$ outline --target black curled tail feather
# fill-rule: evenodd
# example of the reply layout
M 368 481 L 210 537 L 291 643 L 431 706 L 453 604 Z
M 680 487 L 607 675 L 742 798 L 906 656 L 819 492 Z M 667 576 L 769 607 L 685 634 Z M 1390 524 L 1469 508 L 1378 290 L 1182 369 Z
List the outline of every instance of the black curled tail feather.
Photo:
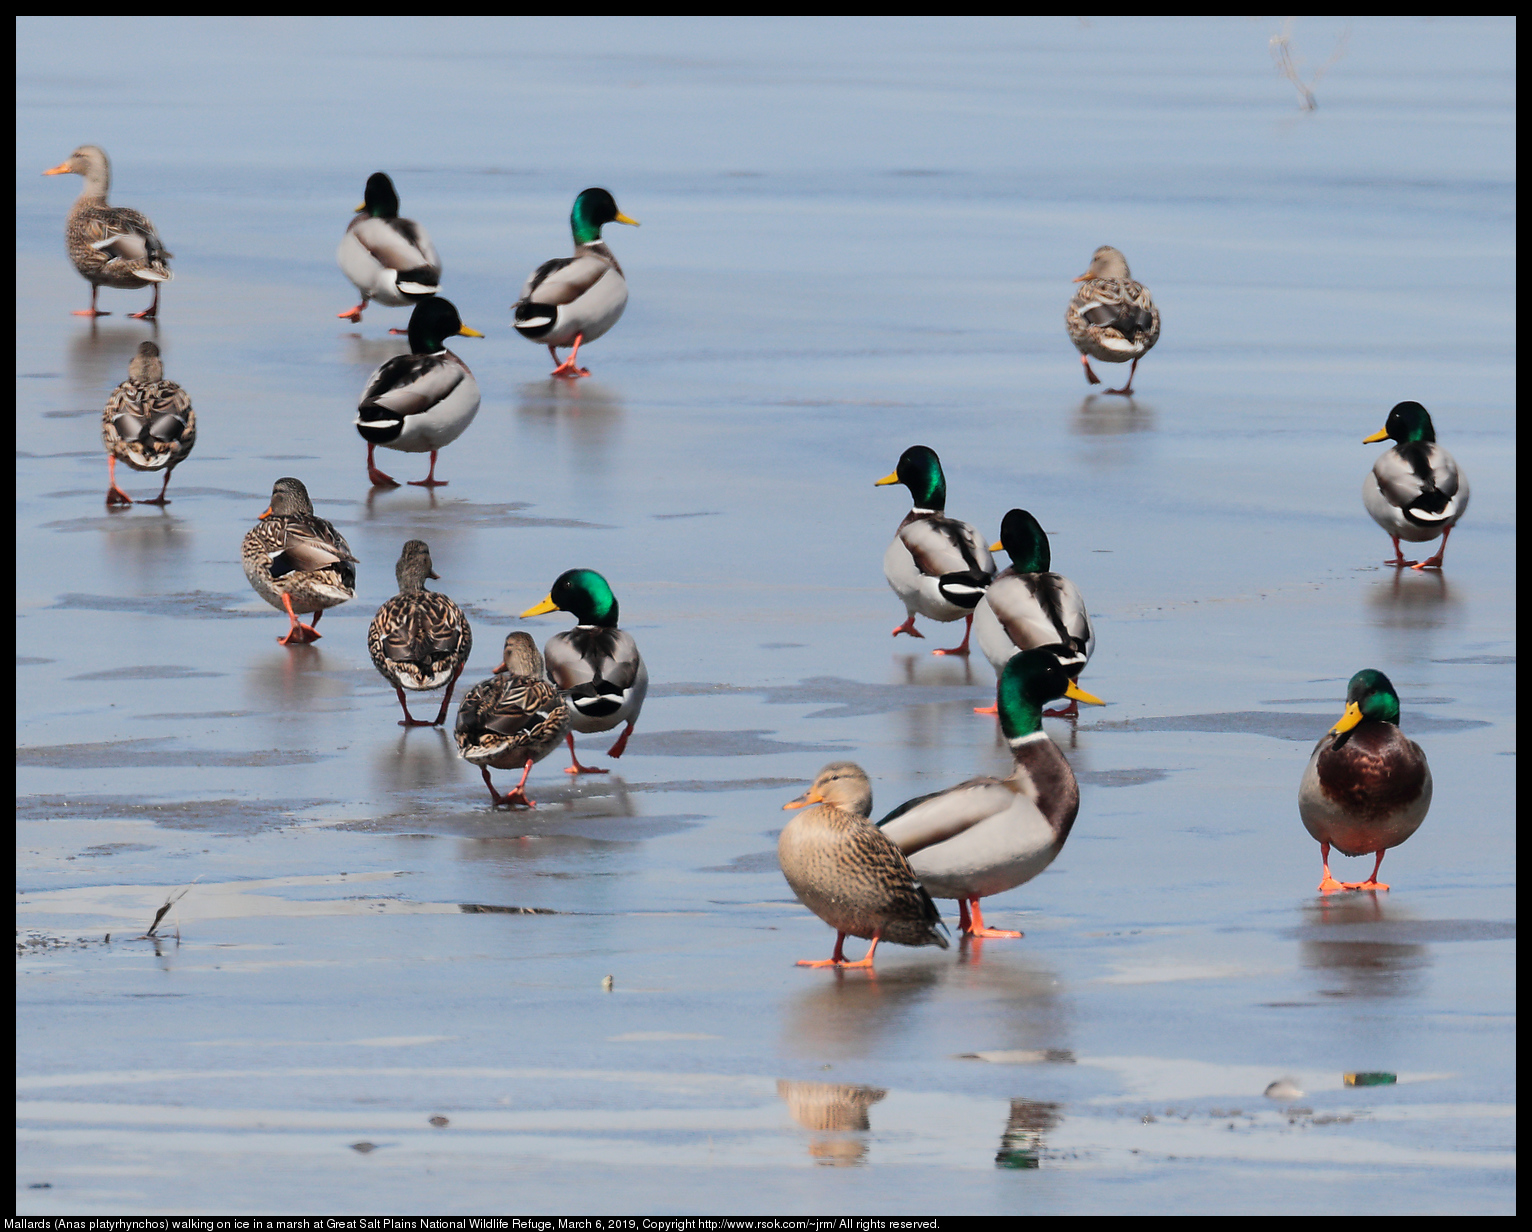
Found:
M 931 925 L 930 934 L 931 942 L 944 950 L 949 948 L 948 931 L 932 898 L 922 884 L 915 887 L 919 893 L 922 905 L 924 919 Z
M 943 598 L 955 606 L 972 611 L 983 597 L 991 579 L 988 575 L 977 571 L 965 571 L 945 574 L 938 578 L 938 589 Z

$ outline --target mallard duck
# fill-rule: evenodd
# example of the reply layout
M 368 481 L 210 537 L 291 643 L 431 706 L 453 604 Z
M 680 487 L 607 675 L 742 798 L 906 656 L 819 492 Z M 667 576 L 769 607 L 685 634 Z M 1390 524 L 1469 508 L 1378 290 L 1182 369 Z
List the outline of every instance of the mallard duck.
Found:
M 1072 767 L 1041 728 L 1041 707 L 1059 696 L 1102 706 L 1101 700 L 1077 688 L 1050 649 L 1039 648 L 1020 651 L 1004 665 L 997 687 L 997 709 L 1015 760 L 1015 772 L 1006 779 L 979 777 L 937 793 L 910 800 L 878 822 L 878 827 L 908 859 L 915 876 L 933 897 L 958 899 L 961 932 L 976 937 L 1021 937 L 1022 933 L 985 927 L 979 901 L 1030 881 L 1050 865 L 1063 848 L 1076 817 L 1080 797 Z
M 938 456 L 929 448 L 918 444 L 903 451 L 895 471 L 875 482 L 875 486 L 903 483 L 911 493 L 915 505 L 901 523 L 882 561 L 886 579 L 907 608 L 907 619 L 891 633 L 923 637 L 913 626 L 916 613 L 944 623 L 965 618 L 965 635 L 959 647 L 933 650 L 934 655 L 968 655 L 974 610 L 997 570 L 989 549 L 972 525 L 945 517 L 946 484 Z
M 566 735 L 572 763 L 565 773 L 606 773 L 606 769 L 580 765 L 576 755 L 572 734 L 606 732 L 625 722 L 626 729 L 607 754 L 620 759 L 632 733 L 647 691 L 648 673 L 632 635 L 618 628 L 619 606 L 604 576 L 589 569 L 568 570 L 558 577 L 546 599 L 520 614 L 523 619 L 563 609 L 577 617 L 576 628 L 552 636 L 543 651 L 550 677 L 559 686 L 570 709 L 570 730 Z
M 1071 679 L 1077 681 L 1094 648 L 1094 633 L 1083 599 L 1075 585 L 1062 575 L 1050 572 L 1051 552 L 1046 533 L 1030 512 L 1013 508 L 1002 520 L 1000 541 L 990 546 L 992 551 L 1006 550 L 1013 563 L 994 578 L 974 612 L 974 630 L 981 650 L 999 675 L 1007 662 L 1021 650 L 1049 645 Z M 1078 703 L 1072 699 L 1067 709 L 1043 712 L 1052 717 L 1072 717 L 1078 713 Z M 977 713 L 995 713 L 991 707 Z
M 392 307 L 411 304 L 438 293 L 442 266 L 428 233 L 415 221 L 398 216 L 399 200 L 390 176 L 380 171 L 371 175 L 366 183 L 364 201 L 357 208 L 336 253 L 339 266 L 361 293 L 362 302 L 336 316 L 359 323 L 370 299 Z
M 569 710 L 556 686 L 547 679 L 542 658 L 530 634 L 519 630 L 506 636 L 502 663 L 494 669 L 496 674 L 470 689 L 460 704 L 454 733 L 461 758 L 480 767 L 494 804 L 520 804 L 532 809 L 536 802 L 525 796 L 524 787 L 532 766 L 554 749 L 563 737 L 569 721 Z M 509 769 L 524 767 L 518 786 L 503 796 L 496 792 L 489 773 L 490 767 Z
M 1452 456 L 1436 442 L 1431 416 L 1420 403 L 1410 401 L 1398 403 L 1390 413 L 1383 429 L 1363 439 L 1365 444 L 1391 439 L 1398 443 L 1378 457 L 1364 481 L 1363 500 L 1368 513 L 1391 536 L 1396 557 L 1383 563 L 1418 570 L 1441 567 L 1449 532 L 1467 509 L 1470 493 L 1469 485 Z M 1419 563 L 1403 559 L 1400 541 L 1426 542 L 1441 534 L 1441 547 L 1433 557 Z
M 444 723 L 454 687 L 472 649 L 472 632 L 463 611 L 446 595 L 424 589 L 425 579 L 440 580 L 433 570 L 429 546 L 416 538 L 404 544 L 395 570 L 400 592 L 382 605 L 368 628 L 368 647 L 374 666 L 394 687 L 405 716 L 400 726 L 439 726 Z M 436 718 L 432 721 L 414 720 L 409 713 L 403 689 L 423 691 L 441 687 L 445 683 L 447 689 Z
M 268 508 L 243 539 L 242 564 L 249 583 L 266 602 L 287 612 L 291 621 L 288 633 L 278 641 L 284 645 L 311 642 L 322 637 L 315 628 L 323 611 L 354 598 L 357 562 L 344 538 L 329 521 L 316 517 L 305 485 L 297 478 L 285 477 L 275 481 Z M 303 625 L 298 619 L 298 613 L 314 613 L 313 625 Z
M 1368 669 L 1356 673 L 1349 681 L 1344 716 L 1317 742 L 1303 775 L 1299 795 L 1300 816 L 1307 830 L 1321 845 L 1323 875 L 1318 891 L 1390 889 L 1376 877 L 1387 849 L 1402 844 L 1419 828 L 1430 806 L 1433 782 L 1423 750 L 1399 730 L 1399 698 L 1389 679 L 1379 671 Z M 1348 857 L 1376 853 L 1375 867 L 1366 882 L 1341 883 L 1332 878 L 1328 865 L 1330 846 Z
M 949 946 L 940 918 L 928 892 L 918 884 L 899 848 L 868 821 L 872 802 L 872 788 L 864 771 L 853 762 L 835 762 L 822 769 L 806 793 L 782 806 L 785 810 L 805 809 L 782 830 L 778 844 L 779 863 L 786 879 L 801 902 L 838 932 L 833 954 L 829 960 L 800 960 L 796 965 L 812 967 L 871 968 L 876 947 L 882 939 L 909 946 Z M 842 950 L 847 934 L 872 941 L 865 958 L 849 963 Z
M 190 398 L 178 384 L 165 380 L 159 347 L 153 342 L 142 341 L 129 365 L 129 377 L 108 396 L 102 415 L 102 439 L 108 453 L 109 475 L 108 506 L 134 503 L 115 483 L 115 465 L 119 459 L 138 471 L 164 471 L 161 494 L 139 503 L 163 505 L 169 503 L 165 494 L 172 470 L 190 454 L 196 439 L 196 421 Z
M 445 339 L 454 336 L 484 337 L 482 333 L 464 326 L 453 303 L 435 296 L 420 302 L 413 311 L 408 329 L 411 353 L 390 358 L 372 374 L 362 396 L 355 425 L 368 446 L 367 463 L 369 478 L 374 486 L 398 486 L 397 481 L 377 469 L 373 457 L 377 445 L 405 452 L 431 452 L 430 466 L 426 480 L 408 482 L 414 486 L 444 486 L 448 481 L 435 481 L 434 472 L 438 451 L 463 433 L 475 417 L 480 405 L 480 391 L 470 370 L 460 358 L 445 348 Z
M 74 173 L 85 177 L 85 184 L 66 220 L 66 249 L 78 272 L 92 284 L 91 308 L 73 311 L 73 315 L 90 316 L 111 315 L 96 308 L 100 285 L 121 289 L 140 289 L 147 283 L 153 286 L 153 299 L 149 308 L 129 315 L 136 319 L 154 319 L 157 315 L 160 283 L 173 278 L 167 262 L 174 256 L 166 250 L 149 218 L 130 208 L 107 205 L 111 168 L 106 153 L 94 144 L 78 147 L 65 162 L 44 172 L 44 176 Z
M 625 308 L 628 292 L 620 265 L 601 237 L 601 227 L 610 221 L 636 226 L 640 223 L 620 212 L 612 195 L 603 188 L 588 188 L 577 196 L 570 216 L 576 255 L 548 260 L 537 267 L 528 278 L 514 307 L 514 328 L 526 339 L 547 346 L 556 365 L 551 376 L 576 378 L 589 375 L 589 370 L 576 366 L 580 344 L 596 340 L 614 326 Z M 570 356 L 560 364 L 556 347 L 573 346 Z
M 1084 284 L 1072 298 L 1066 310 L 1066 325 L 1071 341 L 1081 353 L 1081 360 L 1089 385 L 1101 384 L 1088 363 L 1091 357 L 1110 363 L 1132 362 L 1128 379 L 1123 388 L 1103 390 L 1107 394 L 1130 396 L 1137 362 L 1155 345 L 1160 333 L 1160 315 L 1146 287 L 1132 279 L 1123 253 L 1109 245 L 1096 248 L 1089 269 L 1073 281 Z

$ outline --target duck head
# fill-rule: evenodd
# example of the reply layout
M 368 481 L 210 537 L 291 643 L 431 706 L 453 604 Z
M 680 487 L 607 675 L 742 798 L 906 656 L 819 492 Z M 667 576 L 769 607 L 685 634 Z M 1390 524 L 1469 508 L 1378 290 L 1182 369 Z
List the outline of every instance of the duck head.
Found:
M 826 803 L 865 818 L 870 815 L 872 804 L 872 791 L 870 782 L 861 767 L 854 762 L 844 761 L 829 764 L 821 770 L 807 792 L 783 806 L 784 810 L 792 810 L 816 804 Z
M 274 484 L 268 508 L 260 517 L 261 521 L 270 516 L 289 516 L 312 515 L 313 507 L 305 485 L 298 479 L 291 477 L 278 478 Z
M 1051 553 L 1047 536 L 1033 515 L 1023 509 L 1011 509 L 1002 520 L 1000 541 L 990 546 L 991 553 L 1004 549 L 1010 557 L 1016 573 L 1040 573 L 1050 571 Z
M 1127 262 L 1122 253 L 1113 247 L 1104 245 L 1095 250 L 1090 265 L 1085 273 L 1072 280 L 1076 283 L 1099 279 L 1129 280 L 1131 276 Z
M 541 678 L 545 675 L 544 662 L 535 642 L 529 634 L 523 631 L 516 631 L 508 635 L 504 644 L 502 662 L 494 670 L 494 674 L 509 673 L 517 676 Z
M 997 685 L 997 708 L 1003 731 L 1011 743 L 1041 731 L 1041 708 L 1051 700 L 1065 697 L 1090 704 L 1105 705 L 1102 700 L 1080 689 L 1070 678 L 1060 663 L 1054 649 L 1048 646 L 1020 651 L 1006 663 Z
M 395 571 L 401 593 L 425 589 L 423 584 L 426 579 L 441 580 L 434 572 L 428 545 L 423 540 L 413 539 L 404 543 Z
M 557 578 L 548 596 L 540 603 L 520 614 L 522 618 L 545 614 L 558 610 L 567 611 L 575 616 L 579 625 L 611 628 L 617 626 L 619 610 L 618 603 L 605 578 L 597 572 L 587 569 L 573 569 L 565 572 Z
M 485 337 L 482 333 L 463 325 L 454 305 L 439 295 L 419 301 L 412 313 L 408 329 L 411 351 L 416 354 L 432 354 L 444 349 L 446 339 L 453 336 Z
M 944 476 L 938 456 L 934 450 L 922 445 L 914 445 L 904 451 L 894 472 L 876 481 L 875 486 L 902 484 L 911 492 L 915 508 L 941 512 L 945 507 L 946 488 Z
M 1412 400 L 1395 405 L 1389 415 L 1384 428 L 1364 439 L 1363 443 L 1375 443 L 1389 438 L 1401 445 L 1414 442 L 1432 443 L 1436 440 L 1431 417 L 1424 406 Z
M 1332 747 L 1338 748 L 1346 742 L 1350 732 L 1365 720 L 1370 719 L 1397 725 L 1400 714 L 1398 696 L 1389 679 L 1382 673 L 1374 669 L 1364 669 L 1353 676 L 1348 684 L 1347 703 L 1343 717 L 1330 729 L 1337 737 Z
M 364 202 L 355 208 L 355 213 L 366 213 L 371 217 L 385 219 L 398 218 L 399 200 L 391 178 L 386 173 L 379 171 L 368 177 L 364 192 Z
M 605 223 L 615 222 L 639 227 L 639 222 L 619 211 L 614 196 L 603 188 L 587 188 L 576 197 L 571 214 L 571 227 L 576 245 L 593 244 L 601 239 L 601 228 Z

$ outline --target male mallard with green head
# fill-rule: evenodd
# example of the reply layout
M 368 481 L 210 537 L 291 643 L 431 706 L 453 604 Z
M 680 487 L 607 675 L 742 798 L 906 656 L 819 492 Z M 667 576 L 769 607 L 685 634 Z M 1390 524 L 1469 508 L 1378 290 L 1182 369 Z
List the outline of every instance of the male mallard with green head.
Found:
M 1124 255 L 1112 246 L 1102 246 L 1095 250 L 1089 268 L 1073 282 L 1084 284 L 1071 299 L 1066 311 L 1066 327 L 1071 340 L 1080 352 L 1086 378 L 1090 385 L 1101 384 L 1088 362 L 1093 357 L 1104 363 L 1132 362 L 1129 377 L 1122 388 L 1103 390 L 1107 394 L 1130 396 L 1137 362 L 1157 342 L 1160 332 L 1160 315 L 1146 287 L 1132 279 Z
M 455 336 L 481 337 L 485 336 L 463 324 L 453 303 L 434 295 L 416 305 L 409 324 L 410 353 L 389 358 L 370 377 L 359 405 L 355 426 L 368 445 L 367 462 L 369 479 L 374 486 L 398 486 L 397 481 L 375 468 L 374 452 L 377 445 L 404 452 L 430 452 L 430 466 L 425 480 L 408 482 L 413 486 L 444 486 L 447 482 L 433 478 L 438 452 L 465 432 L 480 407 L 480 390 L 466 363 L 445 347 L 445 339 Z
M 873 795 L 865 772 L 853 762 L 836 762 L 822 769 L 807 792 L 782 807 L 788 810 L 803 809 L 779 834 L 778 861 L 789 885 L 807 907 L 838 932 L 833 955 L 829 960 L 800 960 L 797 966 L 871 969 L 876 946 L 883 940 L 911 946 L 948 946 L 938 912 L 928 893 L 918 884 L 899 848 L 868 821 Z M 844 939 L 848 934 L 872 941 L 864 959 L 850 963 L 843 954 Z
M 979 901 L 1032 880 L 1052 863 L 1064 846 L 1077 814 L 1080 794 L 1072 768 L 1041 726 L 1043 704 L 1059 696 L 1098 705 L 1105 703 L 1076 687 L 1050 648 L 1022 650 L 1004 664 L 997 687 L 997 710 L 1016 765 L 1008 779 L 981 777 L 905 803 L 877 824 L 908 859 L 915 876 L 933 897 L 958 899 L 961 932 L 975 937 L 1021 937 L 1022 933 L 985 927 Z
M 1365 444 L 1391 439 L 1397 443 L 1377 459 L 1364 481 L 1363 502 L 1370 515 L 1391 536 L 1396 557 L 1383 563 L 1418 570 L 1441 567 L 1449 532 L 1467 509 L 1470 489 L 1451 454 L 1437 444 L 1431 417 L 1421 404 L 1411 401 L 1398 403 L 1391 411 L 1383 429 L 1363 439 Z M 1403 559 L 1400 541 L 1428 542 L 1440 534 L 1443 541 L 1436 555 L 1419 563 Z
M 1301 781 L 1299 799 L 1300 815 L 1307 830 L 1321 845 L 1323 876 L 1318 888 L 1323 894 L 1342 889 L 1389 890 L 1389 886 L 1376 880 L 1386 849 L 1402 844 L 1419 828 L 1431 804 L 1432 778 L 1423 750 L 1399 730 L 1399 698 L 1389 679 L 1379 671 L 1368 669 L 1356 673 L 1348 683 L 1346 713 L 1316 745 Z M 1366 882 L 1342 884 L 1333 878 L 1328 867 L 1330 846 L 1348 857 L 1376 853 L 1375 867 Z
M 547 346 L 556 365 L 550 376 L 565 378 L 588 376 L 590 371 L 576 366 L 580 345 L 593 341 L 611 329 L 623 313 L 629 295 L 622 269 L 601 236 L 601 226 L 611 222 L 639 226 L 637 221 L 620 212 L 610 191 L 590 187 L 576 197 L 570 218 L 576 252 L 573 257 L 551 259 L 538 266 L 528 278 L 513 309 L 515 330 L 529 340 Z M 570 357 L 560 364 L 556 347 L 573 346 Z
M 1047 535 L 1034 516 L 1025 510 L 1013 509 L 1002 520 L 1000 541 L 990 546 L 992 552 L 1005 549 L 1013 564 L 994 577 L 974 613 L 974 629 L 980 648 L 998 673 L 1020 651 L 1049 645 L 1071 679 L 1076 681 L 1094 650 L 1094 632 L 1081 594 L 1069 579 L 1051 571 L 1051 551 Z M 1079 704 L 1071 698 L 1068 708 L 1043 713 L 1050 717 L 1075 717 Z M 976 708 L 976 713 L 995 713 L 994 708 Z
M 97 309 L 98 291 L 102 285 L 120 289 L 141 289 L 146 283 L 153 286 L 153 299 L 149 308 L 129 316 L 138 319 L 156 319 L 161 282 L 173 278 L 168 263 L 173 254 L 166 250 L 152 222 L 140 212 L 126 207 L 111 207 L 107 202 L 111 176 L 108 156 L 96 145 L 79 146 L 65 162 L 44 172 L 44 176 L 71 173 L 83 176 L 86 182 L 66 221 L 66 249 L 79 274 L 92 284 L 91 308 L 73 311 L 73 315 L 94 317 L 110 314 Z
M 391 178 L 381 170 L 368 177 L 363 203 L 357 207 L 336 253 L 339 266 L 361 293 L 361 303 L 336 315 L 359 324 L 370 299 L 392 307 L 413 304 L 438 293 L 442 265 L 428 234 L 418 222 L 398 216 L 399 199 Z
M 118 386 L 107 399 L 102 416 L 102 440 L 108 452 L 109 474 L 108 506 L 134 503 L 115 483 L 115 466 L 119 459 L 135 470 L 164 473 L 160 495 L 139 503 L 163 505 L 169 503 L 165 495 L 171 473 L 190 453 L 196 441 L 196 421 L 189 396 L 177 383 L 165 380 L 159 346 L 151 341 L 142 342 L 129 365 L 129 379 Z
M 970 524 L 945 517 L 946 485 L 938 455 L 927 446 L 915 445 L 903 451 L 895 471 L 875 482 L 875 486 L 902 484 L 909 489 L 915 505 L 901 523 L 882 561 L 886 579 L 907 608 L 907 620 L 891 632 L 923 637 L 913 626 L 916 613 L 941 622 L 966 619 L 964 640 L 955 648 L 934 650 L 934 654 L 968 655 L 975 609 L 997 569 L 985 541 Z
M 543 652 L 550 677 L 561 690 L 570 709 L 570 730 L 566 736 L 572 763 L 565 773 L 606 773 L 606 769 L 579 764 L 572 734 L 605 732 L 626 722 L 624 733 L 608 751 L 608 756 L 620 758 L 632 733 L 647 691 L 648 672 L 632 636 L 618 627 L 619 605 L 605 578 L 591 569 L 572 569 L 559 575 L 546 599 L 520 614 L 523 619 L 563 609 L 576 617 L 576 628 L 550 637 Z
M 440 580 L 433 570 L 429 547 L 424 541 L 416 539 L 405 542 L 395 569 L 400 592 L 382 605 L 368 629 L 368 647 L 374 666 L 394 687 L 405 716 L 400 726 L 439 726 L 444 723 L 453 690 L 472 649 L 472 632 L 463 611 L 446 595 L 424 589 L 426 579 Z M 408 710 L 403 689 L 425 692 L 446 685 L 446 692 L 435 721 L 414 720 Z
M 548 680 L 542 659 L 530 634 L 519 630 L 506 636 L 501 664 L 494 669 L 495 675 L 470 689 L 460 704 L 454 735 L 462 759 L 480 767 L 494 806 L 505 804 L 535 807 L 536 802 L 526 796 L 524 788 L 532 766 L 555 748 L 565 733 L 569 718 L 568 708 L 556 686 Z M 522 776 L 516 787 L 502 797 L 495 789 L 488 770 L 492 767 L 506 769 L 522 768 Z
M 290 615 L 290 630 L 278 642 L 287 645 L 317 641 L 321 636 L 315 628 L 324 610 L 354 599 L 357 561 L 343 537 L 329 521 L 316 517 L 305 485 L 297 478 L 285 477 L 275 482 L 268 508 L 244 538 L 242 546 L 242 566 L 251 585 L 266 602 Z M 298 613 L 314 613 L 313 624 L 304 626 L 298 619 Z

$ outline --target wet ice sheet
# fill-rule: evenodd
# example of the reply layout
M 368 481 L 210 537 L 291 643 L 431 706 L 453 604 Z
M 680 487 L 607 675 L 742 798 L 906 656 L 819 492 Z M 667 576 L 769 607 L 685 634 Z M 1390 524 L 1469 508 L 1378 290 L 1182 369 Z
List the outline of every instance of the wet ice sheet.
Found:
M 1507 1211 L 1513 1208 L 1514 725 L 1512 29 L 1486 22 L 1357 23 L 1306 117 L 1268 59 L 1273 25 L 1091 22 L 713 27 L 611 22 L 586 32 L 603 70 L 589 75 L 556 21 L 417 27 L 439 112 L 399 87 L 397 47 L 315 21 L 280 39 L 263 26 L 108 23 L 113 57 L 98 64 L 64 24 L 22 23 L 18 168 L 19 1209 L 33 1211 L 567 1208 L 573 1191 L 593 1210 L 1036 1211 Z M 1083 782 L 1080 823 L 1046 876 L 985 906 L 1026 940 L 880 954 L 877 979 L 792 968 L 830 950 L 829 932 L 793 901 L 770 856 L 789 800 L 826 760 L 851 755 L 869 768 L 880 807 L 1007 764 L 988 718 L 989 666 L 942 660 L 886 633 L 901 616 L 878 567 L 905 498 L 871 484 L 916 440 L 942 453 L 953 512 L 993 531 L 1013 504 L 1036 511 L 1098 622 L 1087 687 L 1113 704 L 1070 729 L 1050 723 Z M 655 682 L 620 775 L 566 783 L 556 754 L 533 771 L 534 814 L 497 813 L 441 732 L 405 731 L 362 643 L 403 539 L 419 534 L 480 636 L 465 683 L 487 675 L 499 636 L 572 564 L 608 573 Z M 368 492 L 351 408 L 403 312 L 373 307 L 359 329 L 333 319 L 353 299 L 332 255 L 366 173 L 382 166 L 435 237 L 463 320 L 491 336 L 460 345 L 486 396 L 472 433 L 440 459 L 446 489 Z M 156 337 L 199 410 L 199 448 L 171 484 L 172 505 L 105 515 L 96 415 L 148 326 L 123 319 L 135 297 L 109 290 L 96 328 L 67 314 L 85 301 L 58 234 L 76 184 L 37 175 L 86 140 L 114 156 L 114 199 L 149 211 L 178 257 Z M 1297 776 L 1359 666 L 1388 670 L 1437 779 L 1428 823 L 1384 864 L 1388 898 L 1314 901 L 1318 854 L 1295 817 Z M 568 199 L 599 181 L 645 226 L 612 237 L 634 291 L 622 324 L 581 355 L 597 375 L 574 390 L 543 381 L 545 354 L 510 335 L 507 308 L 529 267 L 566 249 Z M 1394 576 L 1357 492 L 1389 405 L 1419 398 L 1475 486 L 1444 577 Z M 284 621 L 244 586 L 236 551 L 278 474 L 301 475 L 362 558 L 358 601 L 326 616 L 317 646 L 277 648 Z M 1087 395 L 1060 321 L 1071 278 L 1101 241 L 1121 245 L 1166 315 L 1133 404 Z M 119 87 L 122 52 L 196 38 L 153 90 Z M 561 90 L 570 127 L 499 123 L 486 144 L 483 116 L 514 116 Z M 1312 72 L 1344 27 L 1301 18 L 1293 44 Z M 84 58 L 68 80 L 39 72 L 67 42 Z M 1338 1088 L 1355 1069 L 1397 1072 L 1394 1087 Z M 1287 1076 L 1306 1094 L 1274 1106 L 1260 1092 Z

